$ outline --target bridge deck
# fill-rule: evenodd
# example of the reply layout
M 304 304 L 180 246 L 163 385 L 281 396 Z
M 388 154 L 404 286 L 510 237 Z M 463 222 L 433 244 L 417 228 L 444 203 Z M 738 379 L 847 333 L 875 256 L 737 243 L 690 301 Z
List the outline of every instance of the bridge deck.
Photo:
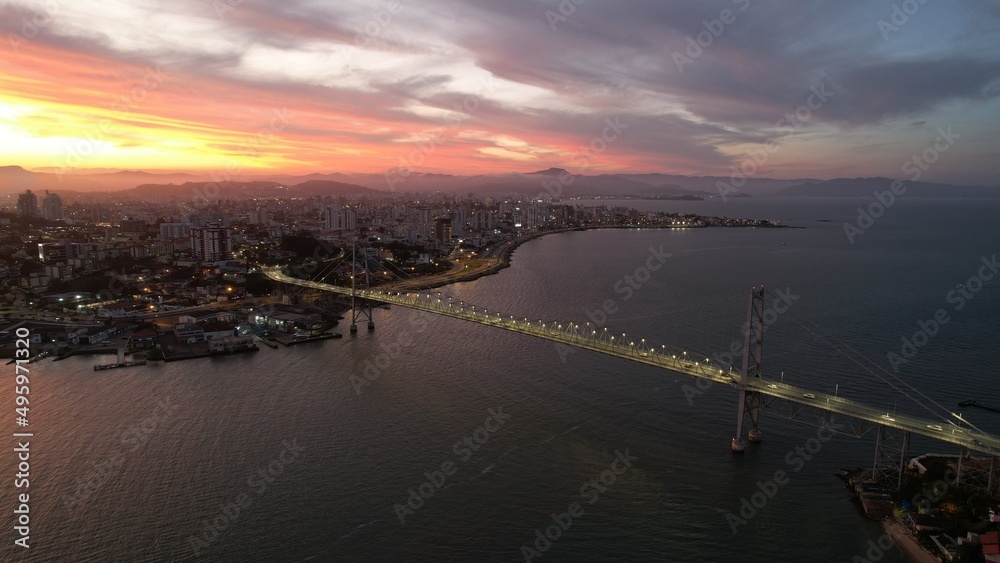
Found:
M 612 335 L 605 329 L 597 330 L 589 325 L 549 323 L 520 319 L 494 311 L 490 311 L 434 293 L 403 292 L 370 290 L 357 290 L 357 297 L 495 327 L 625 359 L 742 389 L 740 373 L 731 367 L 723 367 L 708 359 L 664 346 L 657 347 L 650 345 L 643 339 L 637 341 Z M 747 389 L 769 396 L 947 442 L 992 455 L 1000 455 L 1000 437 L 931 419 L 887 412 L 854 401 L 764 379 L 755 379 L 748 382 Z M 293 278 L 274 268 L 264 268 L 265 275 L 276 281 L 351 296 L 350 288 Z

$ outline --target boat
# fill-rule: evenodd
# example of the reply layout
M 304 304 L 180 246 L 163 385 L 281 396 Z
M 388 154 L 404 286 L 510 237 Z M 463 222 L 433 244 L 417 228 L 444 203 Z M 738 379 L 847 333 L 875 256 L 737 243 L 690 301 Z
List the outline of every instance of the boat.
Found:
M 99 371 L 118 368 L 127 367 L 146 365 L 146 360 L 141 360 L 135 361 L 118 362 L 110 364 L 99 364 L 93 366 L 94 371 Z
M 51 355 L 50 351 L 44 350 L 37 355 L 27 360 L 28 364 L 34 363 L 43 359 Z

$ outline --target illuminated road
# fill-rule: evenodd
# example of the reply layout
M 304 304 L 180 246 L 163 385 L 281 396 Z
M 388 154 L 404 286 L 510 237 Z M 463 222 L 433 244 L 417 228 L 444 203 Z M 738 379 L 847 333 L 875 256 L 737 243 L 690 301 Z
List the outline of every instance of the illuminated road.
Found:
M 357 290 L 358 297 L 495 327 L 621 358 L 741 389 L 740 372 L 728 366 L 723 367 L 706 357 L 662 345 L 657 347 L 641 339 L 612 334 L 605 329 L 598 330 L 587 324 L 548 322 L 518 318 L 495 311 L 491 311 L 435 293 L 376 290 Z M 992 455 L 1000 455 L 1000 437 L 934 420 L 899 414 L 893 414 L 856 402 L 802 388 L 763 379 L 751 379 L 746 389 L 771 397 L 940 440 Z M 289 277 L 276 268 L 261 268 L 268 277 L 279 282 L 350 296 L 352 289 Z

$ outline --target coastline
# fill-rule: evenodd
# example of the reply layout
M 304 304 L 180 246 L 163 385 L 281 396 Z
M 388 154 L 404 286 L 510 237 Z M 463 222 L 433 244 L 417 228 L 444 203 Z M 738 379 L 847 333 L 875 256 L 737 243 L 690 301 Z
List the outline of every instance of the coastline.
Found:
M 586 229 L 580 228 L 573 229 L 562 229 L 535 233 L 514 239 L 508 242 L 498 255 L 494 263 L 484 267 L 467 272 L 437 274 L 385 286 L 387 288 L 403 290 L 412 289 L 431 289 L 441 287 L 455 283 L 473 281 L 482 277 L 495 274 L 510 266 L 512 252 L 523 243 L 548 234 L 553 234 Z
M 613 229 L 640 229 L 644 230 L 665 229 L 739 228 L 734 226 L 712 225 L 690 225 L 686 226 L 660 225 L 603 225 L 601 226 L 580 226 L 535 232 L 500 243 L 502 248 L 490 251 L 496 256 L 484 266 L 467 271 L 447 272 L 380 286 L 384 289 L 403 290 L 427 290 L 458 283 L 474 281 L 485 276 L 493 275 L 510 266 L 514 250 L 524 243 L 547 235 L 581 231 Z M 56 354 L 52 361 L 59 361 L 71 356 L 84 355 L 115 355 L 119 348 L 109 347 L 99 347 L 64 351 Z M 197 352 L 189 354 L 164 354 L 164 357 L 151 360 L 168 362 L 202 358 L 225 354 Z M 301 341 L 277 342 L 286 346 L 299 343 L 327 339 L 320 337 Z M 766 228 L 805 228 L 775 225 Z M 247 350 L 238 351 L 255 351 L 259 349 L 255 346 Z M 202 310 L 201 306 L 189 310 Z M 163 313 L 150 315 L 155 318 Z M 13 358 L 13 349 L 10 353 Z M 171 311 L 175 313 L 184 311 Z
M 939 563 L 940 559 L 929 552 L 914 538 L 910 535 L 902 525 L 888 519 L 883 522 L 883 526 L 886 532 L 892 540 L 893 544 L 914 563 Z
M 738 228 L 758 228 L 756 227 L 704 226 L 688 226 L 680 227 L 669 225 L 610 225 L 606 226 L 585 226 L 542 231 L 518 237 L 508 242 L 504 249 L 500 251 L 495 263 L 467 272 L 437 274 L 386 285 L 381 287 L 385 289 L 400 290 L 410 290 L 433 289 L 456 283 L 474 281 L 483 277 L 495 274 L 510 266 L 513 252 L 522 244 L 547 235 L 581 231 L 620 229 L 639 229 L 646 230 L 671 229 Z M 806 228 L 781 225 L 769 227 L 759 227 L 780 229 L 797 228 Z

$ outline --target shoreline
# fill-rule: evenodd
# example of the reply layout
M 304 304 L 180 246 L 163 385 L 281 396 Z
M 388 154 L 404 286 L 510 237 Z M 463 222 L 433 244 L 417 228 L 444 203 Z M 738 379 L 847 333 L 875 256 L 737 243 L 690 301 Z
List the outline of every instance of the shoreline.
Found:
M 521 236 L 500 244 L 504 245 L 490 265 L 467 272 L 445 273 L 379 286 L 384 289 L 401 290 L 428 290 L 442 287 L 457 283 L 471 282 L 486 276 L 493 275 L 510 266 L 514 251 L 523 244 L 548 235 L 587 231 L 615 229 L 637 230 L 727 228 L 741 228 L 739 227 L 714 225 L 688 226 L 658 225 L 605 225 L 603 226 L 581 226 L 541 231 Z M 93 355 L 116 355 L 119 348 L 101 347 L 65 351 L 54 355 L 53 361 L 59 361 L 72 356 Z M 172 362 L 227 354 L 198 352 L 191 354 L 164 354 L 164 358 L 153 361 Z M 329 336 L 285 343 L 278 340 L 276 344 L 287 346 L 304 342 L 337 338 L 337 336 Z M 777 225 L 759 228 L 806 228 Z M 259 346 L 248 350 L 239 350 L 238 352 L 259 350 Z M 269 341 L 264 343 L 274 348 Z
M 892 540 L 893 545 L 914 563 L 939 563 L 940 559 L 936 556 L 928 551 L 913 537 L 906 531 L 905 527 L 898 523 L 887 519 L 883 521 L 883 528 Z
M 388 284 L 386 288 L 406 290 L 419 288 L 424 289 L 432 289 L 456 283 L 473 281 L 486 276 L 495 274 L 510 266 L 511 256 L 515 249 L 524 243 L 548 234 L 554 234 L 584 229 L 562 229 L 535 233 L 517 238 L 508 242 L 505 248 L 501 250 L 495 263 L 480 269 L 469 272 L 462 272 L 455 274 L 437 274 L 396 284 Z
M 433 275 L 379 287 L 394 290 L 435 289 L 455 283 L 470 282 L 486 276 L 493 275 L 510 266 L 513 252 L 522 244 L 547 235 L 596 230 L 626 229 L 651 230 L 670 229 L 741 228 L 792 229 L 803 229 L 807 227 L 800 227 L 781 225 L 766 227 L 697 226 L 647 225 L 639 226 L 617 225 L 607 226 L 585 226 L 542 231 L 519 237 L 509 241 L 498 257 L 497 262 L 486 267 L 472 271 L 453 274 L 446 273 Z

